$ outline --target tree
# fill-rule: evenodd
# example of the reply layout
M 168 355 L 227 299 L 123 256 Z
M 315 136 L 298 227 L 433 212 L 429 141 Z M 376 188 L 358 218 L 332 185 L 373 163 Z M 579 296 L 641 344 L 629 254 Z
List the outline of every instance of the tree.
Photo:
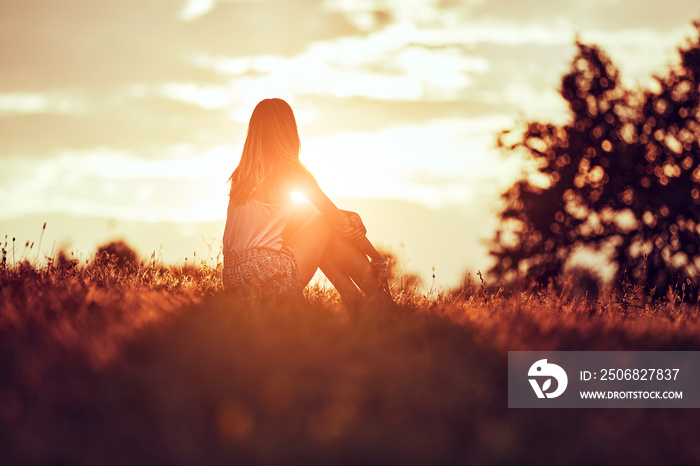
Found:
M 96 252 L 94 262 L 97 264 L 105 265 L 112 264 L 115 268 L 123 270 L 138 268 L 138 257 L 136 252 L 127 243 L 122 240 L 118 240 L 116 241 L 112 241 L 99 247 Z
M 579 248 L 609 251 L 609 258 L 617 264 L 616 282 L 626 277 L 661 291 L 677 283 L 689 283 L 697 291 L 700 262 L 700 96 L 700 21 L 695 21 L 698 37 L 679 50 L 681 64 L 671 67 L 666 77 L 655 77 L 658 90 L 631 91 L 622 87 L 617 68 L 599 47 L 576 42 L 578 50 L 568 74 L 563 77 L 560 92 L 571 110 L 571 121 L 561 126 L 530 121 L 516 143 L 507 145 L 508 130 L 499 137 L 499 145 L 506 151 L 523 150 L 536 165 L 536 175 L 520 179 L 502 195 L 505 207 L 500 213 L 500 225 L 491 244 L 490 254 L 497 260 L 491 272 L 511 281 L 518 276 L 530 282 L 545 283 L 561 274 L 567 262 Z

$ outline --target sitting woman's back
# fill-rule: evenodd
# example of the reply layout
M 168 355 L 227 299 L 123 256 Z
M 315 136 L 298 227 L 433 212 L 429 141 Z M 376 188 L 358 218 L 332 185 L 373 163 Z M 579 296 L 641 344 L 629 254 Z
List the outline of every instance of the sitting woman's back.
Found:
M 292 214 L 291 200 L 283 203 L 275 204 L 269 204 L 252 199 L 240 205 L 229 202 L 226 225 L 223 238 L 224 256 L 232 256 L 240 253 L 250 248 L 264 248 L 278 250 L 282 250 L 282 234 Z
M 231 188 L 226 224 L 223 237 L 224 255 L 223 284 L 226 289 L 237 294 L 251 295 L 268 294 L 299 294 L 319 266 L 343 296 L 357 296 L 359 288 L 377 289 L 376 273 L 367 258 L 369 254 L 375 264 L 385 268 L 386 264 L 365 236 L 366 231 L 358 214 L 340 211 L 321 190 L 313 177 L 299 160 L 300 143 L 295 119 L 290 106 L 282 99 L 265 99 L 257 105 L 251 117 L 241 159 L 230 178 Z M 292 191 L 301 191 L 319 211 L 300 222 L 289 222 L 295 212 L 291 196 Z

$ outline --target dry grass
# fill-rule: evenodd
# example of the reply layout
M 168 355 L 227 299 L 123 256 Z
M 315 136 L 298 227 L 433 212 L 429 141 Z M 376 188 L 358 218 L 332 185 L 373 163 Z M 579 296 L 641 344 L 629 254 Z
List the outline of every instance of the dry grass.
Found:
M 475 286 L 451 295 L 398 293 L 397 305 L 342 308 L 335 294 L 319 285 L 307 291 L 307 300 L 254 302 L 222 296 L 216 268 L 203 265 L 195 269 L 162 268 L 154 263 L 128 270 L 109 263 L 76 263 L 65 258 L 40 268 L 24 263 L 0 270 L 0 456 L 3 464 L 395 464 L 690 463 L 700 455 L 694 436 L 700 422 L 691 410 L 507 410 L 507 350 L 697 350 L 700 346 L 698 307 L 675 300 L 654 301 L 630 286 L 592 301 L 576 297 L 566 287 L 512 293 Z

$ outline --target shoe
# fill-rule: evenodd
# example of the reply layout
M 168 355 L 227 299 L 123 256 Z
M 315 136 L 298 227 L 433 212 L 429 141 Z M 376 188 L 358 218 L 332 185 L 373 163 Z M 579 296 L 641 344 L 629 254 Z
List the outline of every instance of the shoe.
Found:
M 393 298 L 392 298 L 389 285 L 388 268 L 388 264 L 386 260 L 376 262 L 372 261 L 371 265 L 375 274 L 378 284 L 377 295 L 384 298 L 388 298 L 389 301 L 393 302 Z

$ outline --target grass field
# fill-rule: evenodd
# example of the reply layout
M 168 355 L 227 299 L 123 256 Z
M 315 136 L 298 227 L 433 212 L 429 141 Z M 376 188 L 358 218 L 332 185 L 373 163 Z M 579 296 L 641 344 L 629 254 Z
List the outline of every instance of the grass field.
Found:
M 673 294 L 658 302 L 629 285 L 591 301 L 578 297 L 566 287 L 507 292 L 476 285 L 455 293 L 397 293 L 397 304 L 346 309 L 321 285 L 308 289 L 306 301 L 255 302 L 223 296 L 215 267 L 166 268 L 152 264 L 128 271 L 108 262 L 79 264 L 64 257 L 40 268 L 26 262 L 0 269 L 0 464 L 116 465 L 139 464 L 691 464 L 700 459 L 700 445 L 696 440 L 700 418 L 693 409 L 643 409 L 516 410 L 507 408 L 507 350 L 700 350 L 700 322 L 697 304 L 683 303 Z

